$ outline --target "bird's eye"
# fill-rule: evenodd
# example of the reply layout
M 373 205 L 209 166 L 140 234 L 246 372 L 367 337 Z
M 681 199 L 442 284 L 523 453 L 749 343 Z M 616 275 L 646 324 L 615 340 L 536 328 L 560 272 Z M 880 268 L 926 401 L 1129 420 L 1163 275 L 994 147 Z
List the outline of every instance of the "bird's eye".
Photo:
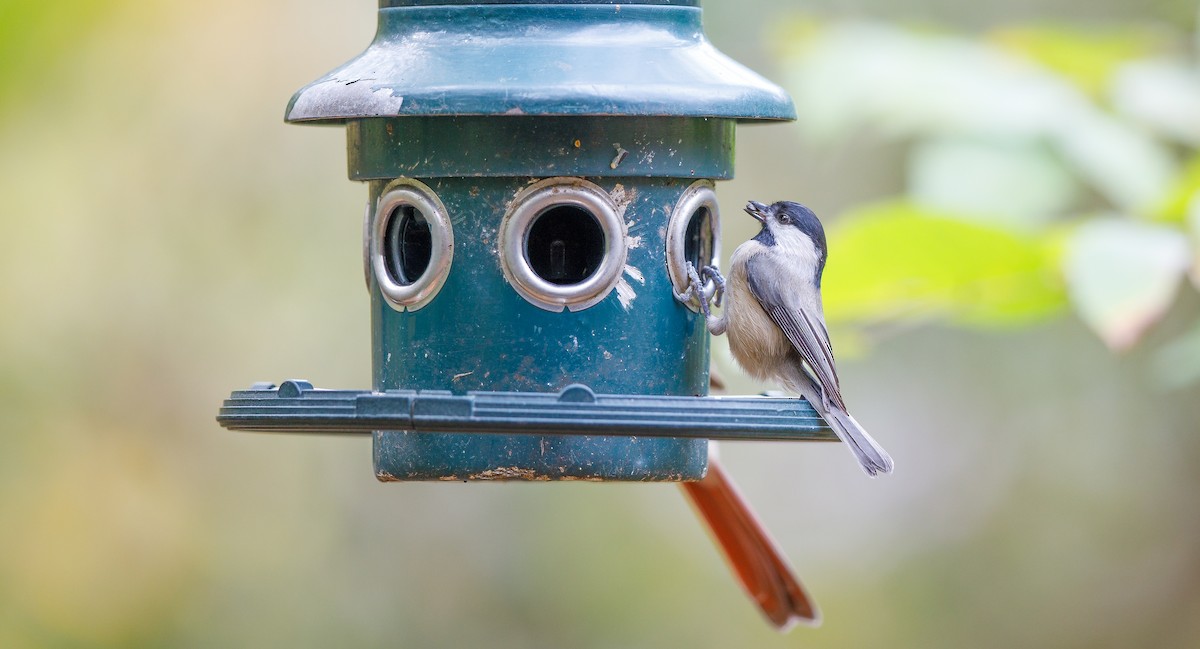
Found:
M 781 224 L 786 225 L 791 224 L 792 220 L 789 214 L 783 213 L 778 215 L 778 220 Z

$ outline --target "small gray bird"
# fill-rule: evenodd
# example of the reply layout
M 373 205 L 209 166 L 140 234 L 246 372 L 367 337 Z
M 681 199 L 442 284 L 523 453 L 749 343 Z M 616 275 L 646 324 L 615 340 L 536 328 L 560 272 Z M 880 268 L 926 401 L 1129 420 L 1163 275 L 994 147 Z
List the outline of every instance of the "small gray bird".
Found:
M 725 286 L 725 305 L 720 317 L 707 315 L 707 327 L 713 335 L 727 334 L 731 352 L 741 367 L 757 380 L 774 380 L 808 400 L 855 456 L 869 476 L 892 472 L 893 460 L 848 413 L 841 394 L 832 349 L 824 320 L 820 286 L 827 255 L 824 229 L 813 211 L 798 203 L 783 201 L 768 206 L 751 200 L 745 210 L 762 224 L 761 232 L 734 250 L 728 282 L 711 266 L 703 272 Z

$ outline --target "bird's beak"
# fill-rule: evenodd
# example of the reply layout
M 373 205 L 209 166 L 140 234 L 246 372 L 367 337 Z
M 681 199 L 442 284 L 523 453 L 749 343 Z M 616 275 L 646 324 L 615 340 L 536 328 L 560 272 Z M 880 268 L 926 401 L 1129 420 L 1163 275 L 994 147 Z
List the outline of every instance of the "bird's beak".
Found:
M 749 201 L 745 208 L 745 212 L 760 222 L 765 224 L 765 220 L 768 208 L 768 206 L 755 201 Z

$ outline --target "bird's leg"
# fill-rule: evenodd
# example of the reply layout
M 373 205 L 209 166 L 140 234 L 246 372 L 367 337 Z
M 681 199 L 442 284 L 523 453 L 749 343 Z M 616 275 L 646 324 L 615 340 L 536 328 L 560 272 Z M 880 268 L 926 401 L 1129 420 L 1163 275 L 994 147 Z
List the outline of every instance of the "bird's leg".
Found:
M 716 290 L 714 294 L 713 301 L 714 305 L 720 307 L 726 288 L 726 280 L 715 265 L 707 265 L 702 270 L 702 275 L 712 280 L 716 286 Z
M 726 332 L 727 324 L 726 313 L 719 317 L 713 315 L 709 302 L 711 298 L 706 297 L 700 273 L 695 268 L 689 261 L 686 266 L 689 283 L 686 289 L 681 292 L 676 292 L 672 287 L 672 292 L 676 300 L 686 304 L 690 303 L 694 296 L 705 319 L 706 328 L 712 335 L 720 335 Z M 717 285 L 717 301 L 718 307 L 724 288 L 724 279 L 714 267 L 706 267 L 704 271 L 707 276 L 715 274 L 714 281 Z
M 797 364 L 783 381 L 786 387 L 804 396 L 815 409 L 818 405 L 812 400 L 818 395 L 823 408 L 822 417 L 833 408 L 830 396 L 824 385 L 817 379 L 813 370 L 807 365 L 797 359 Z
M 700 286 L 695 277 L 695 270 L 689 261 L 688 266 L 688 288 L 683 289 L 683 293 L 676 293 L 676 289 L 671 286 L 671 294 L 678 300 L 684 304 L 688 304 L 694 295 L 697 300 L 703 300 L 700 290 Z
M 705 317 L 707 323 L 712 317 L 709 301 L 705 297 L 703 291 L 703 283 L 694 266 L 688 261 L 687 268 L 690 284 L 687 293 L 694 294 L 699 302 L 702 311 Z
M 805 368 L 805 372 L 812 386 L 816 388 L 819 394 L 820 401 L 823 407 L 823 413 L 827 413 L 831 411 L 832 405 L 828 392 L 823 384 L 819 381 Z

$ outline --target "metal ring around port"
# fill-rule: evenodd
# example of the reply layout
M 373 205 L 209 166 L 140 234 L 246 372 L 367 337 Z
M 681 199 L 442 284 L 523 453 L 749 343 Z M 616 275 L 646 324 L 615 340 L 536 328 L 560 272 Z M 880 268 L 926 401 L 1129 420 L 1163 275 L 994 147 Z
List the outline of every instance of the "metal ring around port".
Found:
M 372 278 L 371 245 L 372 238 L 371 236 L 374 212 L 370 200 L 365 203 L 362 231 L 363 242 L 362 245 L 363 267 L 364 279 L 368 293 L 372 290 L 371 276 Z
M 626 228 L 611 197 L 598 186 L 580 178 L 560 177 L 543 180 L 524 189 L 517 195 L 501 223 L 499 235 L 500 258 L 505 278 L 523 298 L 542 309 L 557 312 L 567 309 L 577 311 L 593 306 L 605 298 L 620 280 L 627 258 Z M 547 211 L 560 206 L 572 206 L 583 210 L 594 217 L 604 236 L 604 249 L 599 267 L 580 283 L 562 285 L 553 283 L 539 276 L 532 267 L 526 253 L 527 240 L 532 226 Z
M 377 203 L 369 233 L 368 255 L 375 282 L 385 300 L 393 308 L 399 311 L 416 311 L 433 299 L 444 284 L 451 268 L 454 246 L 452 225 L 445 207 L 429 187 L 413 179 L 401 178 L 390 183 L 383 191 Z M 384 254 L 384 244 L 390 219 L 397 209 L 408 205 L 419 211 L 429 225 L 431 238 L 431 253 L 429 263 L 419 277 L 410 284 L 401 284 L 393 280 L 387 269 Z
M 720 225 L 719 210 L 713 184 L 709 181 L 697 181 L 686 189 L 677 203 L 669 219 L 666 234 L 666 259 L 668 273 L 676 293 L 681 294 L 688 290 L 690 283 L 686 269 L 687 265 L 686 246 L 687 231 L 693 216 L 699 209 L 706 208 L 709 213 L 709 222 L 712 233 L 712 251 L 710 259 L 701 265 L 716 265 L 720 258 Z M 716 282 L 709 279 L 702 288 L 704 299 L 711 299 L 717 290 Z M 699 311 L 699 303 L 694 296 L 685 304 L 690 310 Z M 703 268 L 697 268 L 698 273 Z

